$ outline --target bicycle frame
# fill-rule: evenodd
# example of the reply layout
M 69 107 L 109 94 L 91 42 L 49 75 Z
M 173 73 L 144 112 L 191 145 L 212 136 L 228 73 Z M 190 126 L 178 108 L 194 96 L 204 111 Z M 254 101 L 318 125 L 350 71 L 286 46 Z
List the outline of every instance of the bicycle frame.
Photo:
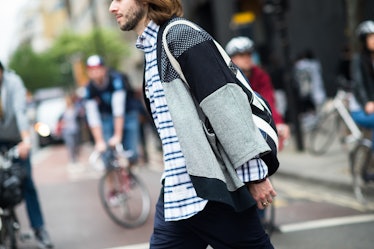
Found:
M 362 136 L 363 136 L 361 131 L 355 122 L 352 118 L 344 103 L 344 101 L 347 97 L 347 93 L 346 92 L 342 90 L 338 90 L 336 96 L 333 101 L 333 104 L 335 108 L 351 133 L 352 138 L 353 137 L 352 141 L 356 141 L 362 138 Z

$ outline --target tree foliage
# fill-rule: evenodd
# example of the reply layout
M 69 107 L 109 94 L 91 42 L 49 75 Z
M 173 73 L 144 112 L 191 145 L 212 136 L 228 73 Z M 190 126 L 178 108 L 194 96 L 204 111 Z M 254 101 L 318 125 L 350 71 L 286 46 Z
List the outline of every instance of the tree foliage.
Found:
M 39 88 L 59 86 L 65 88 L 70 88 L 75 86 L 73 74 L 73 63 L 77 61 L 85 61 L 88 56 L 92 54 L 99 54 L 103 56 L 109 67 L 118 68 L 124 57 L 129 55 L 129 49 L 128 45 L 117 30 L 101 29 L 96 29 L 84 34 L 79 34 L 68 31 L 61 34 L 54 42 L 50 48 L 41 53 L 37 53 L 33 51 L 30 45 L 22 45 L 14 52 L 10 59 L 9 67 L 16 71 L 22 78 L 25 82 L 26 87 L 32 92 Z
M 9 67 L 13 70 L 19 75 L 20 75 L 24 82 L 26 87 L 32 92 L 39 88 L 47 86 L 54 86 L 57 84 L 59 77 L 59 72 L 58 65 L 49 62 L 52 61 L 47 54 L 39 54 L 35 53 L 29 45 L 22 45 L 15 51 L 9 63 Z

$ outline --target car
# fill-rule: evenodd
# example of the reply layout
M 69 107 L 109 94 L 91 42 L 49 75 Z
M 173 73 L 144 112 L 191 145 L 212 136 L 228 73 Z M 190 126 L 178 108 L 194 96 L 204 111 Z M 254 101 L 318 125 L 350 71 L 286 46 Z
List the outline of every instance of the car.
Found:
M 38 136 L 38 142 L 41 147 L 58 142 L 62 142 L 62 138 L 61 133 L 59 129 L 60 120 L 66 108 L 65 94 L 62 92 L 58 94 L 54 94 L 46 95 L 41 98 L 40 95 L 36 95 L 35 120 L 34 125 L 34 129 Z

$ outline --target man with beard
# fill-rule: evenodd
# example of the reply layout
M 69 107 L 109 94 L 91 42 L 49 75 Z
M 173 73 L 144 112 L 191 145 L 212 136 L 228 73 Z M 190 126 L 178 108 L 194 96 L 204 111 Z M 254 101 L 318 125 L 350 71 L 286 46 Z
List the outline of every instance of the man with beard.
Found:
M 153 232 L 150 243 L 150 248 L 184 248 L 205 249 L 209 244 L 214 248 L 273 248 L 269 238 L 263 229 L 255 207 L 264 208 L 271 204 L 276 193 L 267 177 L 269 168 L 262 159 L 262 155 L 268 153 L 270 149 L 252 119 L 250 106 L 247 97 L 238 85 L 230 83 L 235 81 L 235 76 L 222 58 L 211 36 L 201 28 L 196 29 L 184 24 L 177 24 L 169 29 L 166 36 L 167 45 L 172 55 L 178 61 L 189 85 L 188 89 L 167 56 L 163 44 L 159 43 L 167 25 L 176 21 L 187 21 L 181 17 L 183 12 L 180 0 L 116 0 L 111 3 L 109 10 L 116 18 L 122 31 L 135 31 L 138 36 L 136 47 L 143 50 L 145 55 L 144 93 L 146 104 L 156 126 L 162 142 L 164 158 L 164 172 L 162 176 L 162 187 L 156 210 Z M 219 141 L 220 153 L 217 159 L 208 140 L 212 128 Z M 205 133 L 198 115 L 199 110 L 210 120 Z

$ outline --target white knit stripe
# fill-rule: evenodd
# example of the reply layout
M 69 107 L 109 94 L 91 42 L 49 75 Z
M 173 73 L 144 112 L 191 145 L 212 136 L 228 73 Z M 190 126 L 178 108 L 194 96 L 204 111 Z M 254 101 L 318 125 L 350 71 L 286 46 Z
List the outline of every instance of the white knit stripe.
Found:
M 257 127 L 261 127 L 261 131 L 262 130 L 269 135 L 272 140 L 273 140 L 276 145 L 277 149 L 278 147 L 279 142 L 278 140 L 278 136 L 272 127 L 266 122 L 262 119 L 255 115 L 251 115 L 253 116 L 254 123 L 255 123 Z

